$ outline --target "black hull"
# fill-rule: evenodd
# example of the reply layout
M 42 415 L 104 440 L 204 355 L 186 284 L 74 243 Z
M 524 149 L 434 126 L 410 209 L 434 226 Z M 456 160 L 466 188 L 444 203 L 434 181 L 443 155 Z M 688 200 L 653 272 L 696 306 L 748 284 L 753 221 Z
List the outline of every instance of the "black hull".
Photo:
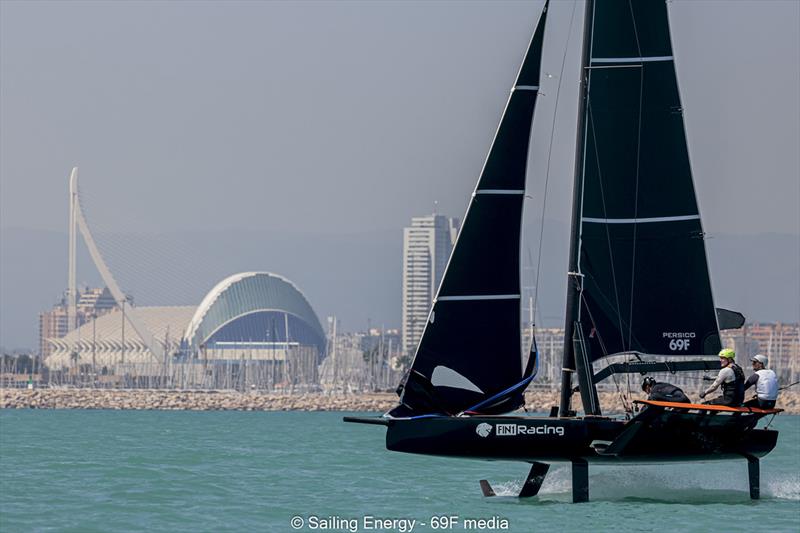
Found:
M 758 499 L 760 495 L 760 472 L 759 459 L 774 449 L 779 432 L 767 429 L 756 429 L 757 422 L 765 416 L 777 414 L 781 410 L 768 410 L 654 402 L 639 402 L 648 406 L 629 422 L 601 417 L 572 418 L 509 416 L 478 416 L 462 417 L 426 416 L 415 418 L 363 418 L 345 417 L 345 421 L 387 425 L 386 445 L 389 450 L 409 453 L 486 460 L 506 460 L 533 463 L 519 496 L 529 497 L 537 494 L 548 469 L 547 462 L 571 462 L 573 502 L 584 502 L 589 500 L 588 463 L 624 464 L 659 463 L 743 459 L 747 460 L 751 499 Z M 480 480 L 483 495 L 489 497 L 496 495 L 487 480 Z
M 386 444 L 388 450 L 410 453 L 487 460 L 540 461 L 567 461 L 647 463 L 702 461 L 763 457 L 776 446 L 778 432 L 764 429 L 752 429 L 760 416 L 752 415 L 735 416 L 669 412 L 654 410 L 651 414 L 643 413 L 630 422 L 601 418 L 548 418 L 501 416 L 445 417 L 391 420 L 387 425 Z

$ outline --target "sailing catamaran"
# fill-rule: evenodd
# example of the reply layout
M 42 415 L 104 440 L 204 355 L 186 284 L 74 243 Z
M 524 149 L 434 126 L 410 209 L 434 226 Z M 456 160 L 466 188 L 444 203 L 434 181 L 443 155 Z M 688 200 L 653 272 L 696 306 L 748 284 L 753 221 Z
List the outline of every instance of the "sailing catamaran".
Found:
M 720 368 L 715 356 L 722 347 L 718 330 L 742 326 L 744 316 L 714 306 L 701 221 L 693 184 L 671 42 L 667 9 L 665 1 L 586 0 L 582 52 L 582 83 L 578 123 L 560 404 L 546 417 L 508 415 L 524 405 L 523 391 L 536 375 L 538 355 L 534 338 L 526 363 L 522 357 L 520 247 L 528 147 L 539 86 L 541 57 L 548 7 L 546 3 L 514 85 L 408 373 L 400 387 L 400 404 L 381 418 L 346 417 L 345 421 L 385 425 L 388 450 L 487 460 L 515 460 L 533 463 L 519 496 L 536 495 L 550 466 L 544 461 L 571 461 L 573 501 L 588 501 L 588 462 L 634 463 L 746 458 L 748 462 L 751 498 L 759 498 L 759 459 L 776 447 L 777 430 L 755 428 L 759 419 L 781 411 L 645 401 L 646 407 L 630 419 L 603 416 L 595 385 L 614 374 L 694 371 Z M 627 355 L 629 360 L 594 371 L 593 363 L 612 355 Z M 579 392 L 583 416 L 571 408 L 574 393 Z M 480 481 L 485 496 L 495 495 L 489 483 Z

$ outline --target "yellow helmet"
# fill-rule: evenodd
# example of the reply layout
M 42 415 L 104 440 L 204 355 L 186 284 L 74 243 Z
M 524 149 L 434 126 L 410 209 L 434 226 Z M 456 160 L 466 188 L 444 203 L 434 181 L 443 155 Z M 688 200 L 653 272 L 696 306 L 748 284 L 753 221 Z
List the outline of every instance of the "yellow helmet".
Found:
M 733 349 L 725 348 L 720 351 L 718 355 L 720 358 L 735 359 L 735 352 Z

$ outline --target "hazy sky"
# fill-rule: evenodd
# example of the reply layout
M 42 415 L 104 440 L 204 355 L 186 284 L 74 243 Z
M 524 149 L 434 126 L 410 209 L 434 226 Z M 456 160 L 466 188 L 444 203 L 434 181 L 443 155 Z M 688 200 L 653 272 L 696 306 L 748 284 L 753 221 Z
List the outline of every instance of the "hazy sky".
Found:
M 302 232 L 352 232 L 403 227 L 411 216 L 432 211 L 436 199 L 441 212 L 461 216 L 479 171 L 542 2 L 101 2 L 8 2 L 0 2 L 0 142 L 2 190 L 0 224 L 5 227 L 64 229 L 66 217 L 66 178 L 73 164 L 81 168 L 82 190 L 90 199 L 89 214 L 111 228 L 140 231 L 218 228 L 284 228 Z M 669 4 L 691 153 L 707 231 L 800 233 L 800 33 L 800 1 L 682 1 Z M 551 179 L 552 217 L 566 220 L 572 161 L 577 46 L 571 46 L 563 81 Z M 557 75 L 543 82 L 545 95 L 537 111 L 537 129 L 547 136 L 573 2 L 554 2 L 548 29 L 545 71 Z M 581 7 L 577 8 L 572 43 L 577 43 Z M 546 153 L 533 158 L 534 179 Z
M 460 217 L 465 209 L 543 2 L 506 2 L 135 2 L 16 2 L 0 0 L 0 227 L 67 231 L 67 177 L 72 166 L 80 166 L 83 203 L 95 232 L 157 232 L 241 230 L 317 234 L 358 234 L 364 232 L 398 232 L 414 216 L 434 211 Z M 800 1 L 674 0 L 669 3 L 675 53 L 693 168 L 705 228 L 710 234 L 784 233 L 800 235 Z M 529 181 L 532 196 L 526 214 L 530 222 L 540 218 L 549 139 L 558 95 L 546 217 L 557 223 L 568 223 L 577 99 L 578 47 L 583 4 L 555 0 L 549 15 L 543 71 L 553 76 L 542 80 L 543 96 L 537 103 Z M 63 264 L 51 266 L 66 275 L 66 241 Z M 271 269 L 259 264 L 245 269 Z

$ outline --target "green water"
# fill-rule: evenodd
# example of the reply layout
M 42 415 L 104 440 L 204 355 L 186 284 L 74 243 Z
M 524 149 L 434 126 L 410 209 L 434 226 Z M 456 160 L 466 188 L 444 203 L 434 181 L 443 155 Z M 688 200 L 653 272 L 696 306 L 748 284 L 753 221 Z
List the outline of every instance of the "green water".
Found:
M 590 466 L 591 503 L 572 505 L 568 465 L 554 465 L 538 497 L 524 501 L 510 497 L 527 471 L 525 464 L 477 462 L 390 453 L 384 449 L 384 427 L 341 423 L 342 413 L 317 413 L 4 410 L 0 412 L 0 532 L 35 531 L 293 531 L 289 520 L 298 515 L 305 523 L 299 531 L 400 531 L 410 525 L 396 522 L 394 528 L 364 529 L 364 516 L 416 520 L 413 531 L 432 531 L 432 516 L 458 516 L 452 527 L 438 531 L 465 531 L 466 519 L 506 520 L 510 531 L 800 531 L 800 416 L 779 416 L 774 424 L 781 432 L 777 449 L 762 461 L 762 501 L 748 500 L 746 461 L 654 466 Z M 487 477 L 498 489 L 502 497 L 484 499 L 476 481 Z M 339 528 L 323 529 L 323 518 Z

